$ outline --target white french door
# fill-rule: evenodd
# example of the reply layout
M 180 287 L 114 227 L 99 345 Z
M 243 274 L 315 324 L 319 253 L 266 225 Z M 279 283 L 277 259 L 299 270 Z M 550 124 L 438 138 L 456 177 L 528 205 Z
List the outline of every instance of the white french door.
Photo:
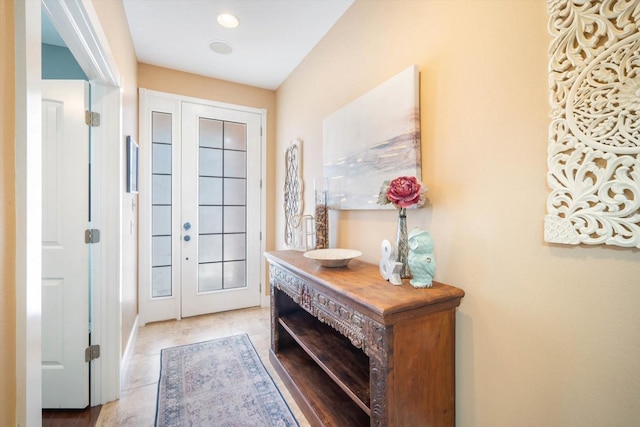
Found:
M 183 102 L 182 109 L 182 293 L 182 317 L 259 305 L 260 300 L 259 290 L 260 234 L 260 116 L 255 114 Z M 250 142 L 256 143 L 253 147 L 248 146 Z
M 141 124 L 148 132 L 141 131 L 141 160 L 146 167 L 141 167 L 141 248 L 140 315 L 142 324 L 153 321 L 184 317 L 260 305 L 261 221 L 261 138 L 262 113 L 231 108 L 150 95 L 146 91 L 141 93 Z

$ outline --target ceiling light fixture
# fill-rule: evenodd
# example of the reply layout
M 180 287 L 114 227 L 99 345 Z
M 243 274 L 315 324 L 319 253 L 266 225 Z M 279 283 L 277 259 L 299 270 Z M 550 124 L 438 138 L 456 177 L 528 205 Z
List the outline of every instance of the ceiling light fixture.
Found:
M 237 17 L 231 14 L 227 13 L 222 13 L 217 16 L 217 20 L 220 25 L 226 28 L 235 28 L 239 25 L 239 21 Z
M 223 55 L 229 54 L 233 51 L 233 47 L 228 42 L 220 40 L 214 40 L 210 42 L 209 41 L 209 45 L 210 49 L 219 54 L 225 54 Z

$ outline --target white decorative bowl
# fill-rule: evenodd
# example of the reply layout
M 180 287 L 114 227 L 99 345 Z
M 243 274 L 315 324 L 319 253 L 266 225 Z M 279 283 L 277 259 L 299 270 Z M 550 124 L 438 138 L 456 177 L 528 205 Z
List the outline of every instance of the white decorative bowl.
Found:
M 341 267 L 346 266 L 351 259 L 358 257 L 363 254 L 359 251 L 350 249 L 330 248 L 328 249 L 320 249 L 308 251 L 303 254 L 306 258 L 314 260 L 320 265 L 324 267 Z

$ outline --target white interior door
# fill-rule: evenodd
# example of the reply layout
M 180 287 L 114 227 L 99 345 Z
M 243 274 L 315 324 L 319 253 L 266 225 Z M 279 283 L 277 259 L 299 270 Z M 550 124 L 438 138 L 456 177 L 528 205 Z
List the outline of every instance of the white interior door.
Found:
M 89 261 L 88 248 L 83 237 L 88 226 L 89 198 L 89 130 L 83 119 L 88 102 L 88 81 L 46 80 L 42 82 L 42 145 L 43 168 L 42 290 L 42 408 L 86 408 L 89 404 L 89 363 L 85 361 L 85 350 L 89 344 Z
M 142 90 L 140 98 L 141 104 L 140 159 L 141 163 L 140 210 L 140 323 L 197 315 L 260 305 L 261 256 L 261 156 L 263 111 L 252 111 L 181 100 L 167 94 L 153 96 Z

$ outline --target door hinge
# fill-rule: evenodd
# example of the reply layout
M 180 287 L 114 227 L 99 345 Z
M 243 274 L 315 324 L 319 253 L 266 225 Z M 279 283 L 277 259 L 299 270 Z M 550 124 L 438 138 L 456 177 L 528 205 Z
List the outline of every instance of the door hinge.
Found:
M 87 347 L 85 351 L 85 362 L 89 362 L 100 357 L 100 345 L 92 345 L 88 347 Z
M 88 229 L 86 230 L 85 231 L 85 243 L 89 244 L 92 243 L 96 243 L 100 242 L 100 230 L 98 229 Z
M 85 122 L 88 126 L 92 127 L 96 127 L 100 126 L 100 114 L 96 112 L 86 111 L 85 112 Z

